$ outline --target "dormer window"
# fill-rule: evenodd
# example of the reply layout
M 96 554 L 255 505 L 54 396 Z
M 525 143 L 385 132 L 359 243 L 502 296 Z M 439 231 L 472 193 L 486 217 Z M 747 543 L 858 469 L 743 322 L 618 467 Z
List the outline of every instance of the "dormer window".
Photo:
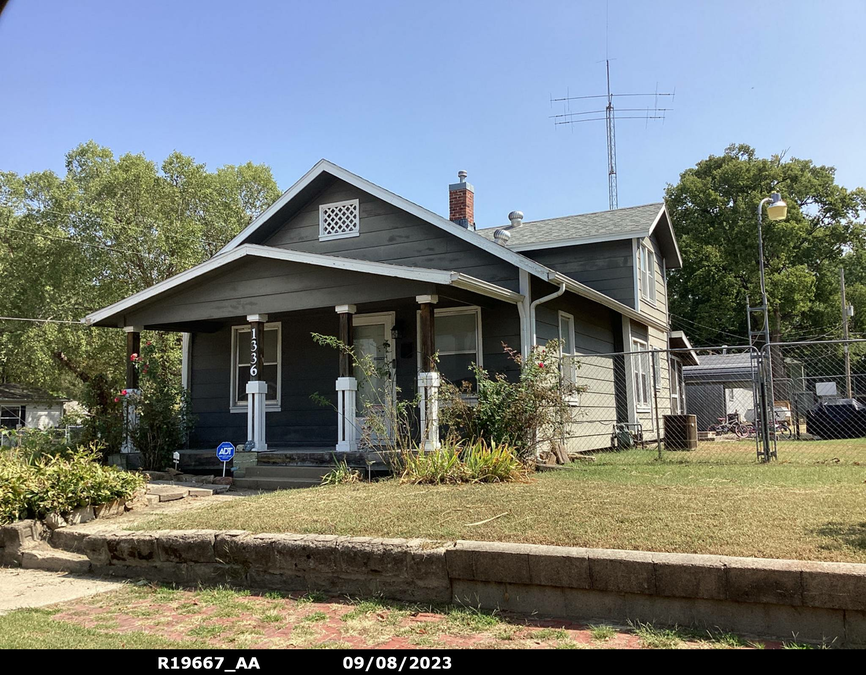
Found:
M 320 205 L 319 209 L 320 241 L 359 236 L 359 224 L 360 218 L 359 199 Z

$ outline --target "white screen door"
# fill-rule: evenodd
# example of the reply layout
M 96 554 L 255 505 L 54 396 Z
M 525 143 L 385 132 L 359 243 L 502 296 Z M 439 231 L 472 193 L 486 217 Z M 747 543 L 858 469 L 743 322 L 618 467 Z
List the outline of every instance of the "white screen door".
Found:
M 395 358 L 391 332 L 395 319 L 394 312 L 378 314 L 356 315 L 353 322 L 353 343 L 356 357 L 359 362 L 366 361 L 366 357 L 370 357 L 375 367 L 375 372 L 371 377 L 356 366 L 354 374 L 358 384 L 356 423 L 361 430 L 367 422 L 367 414 L 371 411 L 387 423 L 391 416 L 385 413 L 384 404 L 394 401 L 395 391 L 394 362 Z M 371 433 L 372 442 L 377 442 L 379 434 Z M 390 426 L 385 424 L 390 434 Z M 376 426 L 371 422 L 368 427 Z

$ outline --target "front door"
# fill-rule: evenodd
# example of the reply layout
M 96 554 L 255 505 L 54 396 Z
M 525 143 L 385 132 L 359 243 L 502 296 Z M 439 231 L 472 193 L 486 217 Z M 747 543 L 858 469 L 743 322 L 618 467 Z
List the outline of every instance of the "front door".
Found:
M 356 359 L 360 365 L 355 365 L 354 374 L 358 385 L 356 419 L 357 428 L 361 431 L 361 440 L 375 444 L 384 442 L 392 434 L 391 417 L 395 395 L 395 375 L 394 371 L 395 357 L 391 331 L 394 325 L 395 317 L 393 312 L 376 314 L 356 315 L 353 322 L 353 342 Z

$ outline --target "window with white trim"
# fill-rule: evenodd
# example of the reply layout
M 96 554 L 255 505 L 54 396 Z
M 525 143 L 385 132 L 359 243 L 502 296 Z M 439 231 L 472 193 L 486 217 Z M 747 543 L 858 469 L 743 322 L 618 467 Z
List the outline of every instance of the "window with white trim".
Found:
M 319 222 L 320 232 L 319 237 L 320 241 L 359 236 L 360 207 L 358 199 L 354 199 L 335 203 L 323 204 L 319 206 Z
M 249 325 L 242 325 L 232 327 L 232 342 L 231 409 L 236 412 L 246 411 L 248 399 L 246 386 L 250 379 L 251 349 L 251 329 Z M 265 324 L 263 350 L 263 365 L 261 369 L 261 379 L 267 382 L 266 405 L 270 407 L 280 407 L 281 377 L 281 324 L 277 322 Z
M 642 352 L 631 357 L 634 382 L 635 403 L 637 408 L 649 408 L 650 384 L 650 362 L 649 358 L 650 354 L 647 350 L 647 343 L 637 339 L 633 339 L 632 344 L 634 352 Z
M 475 383 L 475 377 L 470 368 L 473 363 L 482 367 L 481 311 L 480 307 L 436 308 L 434 315 L 435 349 L 438 356 L 438 370 L 444 378 L 455 384 L 465 381 Z M 420 345 L 420 322 L 418 333 Z
M 26 426 L 26 406 L 0 406 L 0 428 L 9 429 L 15 429 Z
M 574 384 L 576 377 L 575 358 L 576 350 L 575 345 L 574 322 L 574 317 L 570 314 L 560 311 L 559 313 L 559 338 L 562 376 L 564 381 L 570 384 Z
M 651 303 L 656 303 L 656 286 L 655 253 L 645 244 L 641 244 L 639 250 L 639 273 L 641 297 Z

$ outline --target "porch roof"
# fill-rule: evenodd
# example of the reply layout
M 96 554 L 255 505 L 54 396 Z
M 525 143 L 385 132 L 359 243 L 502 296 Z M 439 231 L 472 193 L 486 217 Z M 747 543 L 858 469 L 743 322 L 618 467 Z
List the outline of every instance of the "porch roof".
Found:
M 515 304 L 523 299 L 522 295 L 486 281 L 458 272 L 359 260 L 311 253 L 253 244 L 245 244 L 219 254 L 196 266 L 111 305 L 87 315 L 82 321 L 87 325 L 118 327 L 124 325 L 124 315 L 159 300 L 163 296 L 180 291 L 199 282 L 203 276 L 243 259 L 259 259 L 313 266 L 403 280 L 454 287 L 474 292 L 484 296 Z

